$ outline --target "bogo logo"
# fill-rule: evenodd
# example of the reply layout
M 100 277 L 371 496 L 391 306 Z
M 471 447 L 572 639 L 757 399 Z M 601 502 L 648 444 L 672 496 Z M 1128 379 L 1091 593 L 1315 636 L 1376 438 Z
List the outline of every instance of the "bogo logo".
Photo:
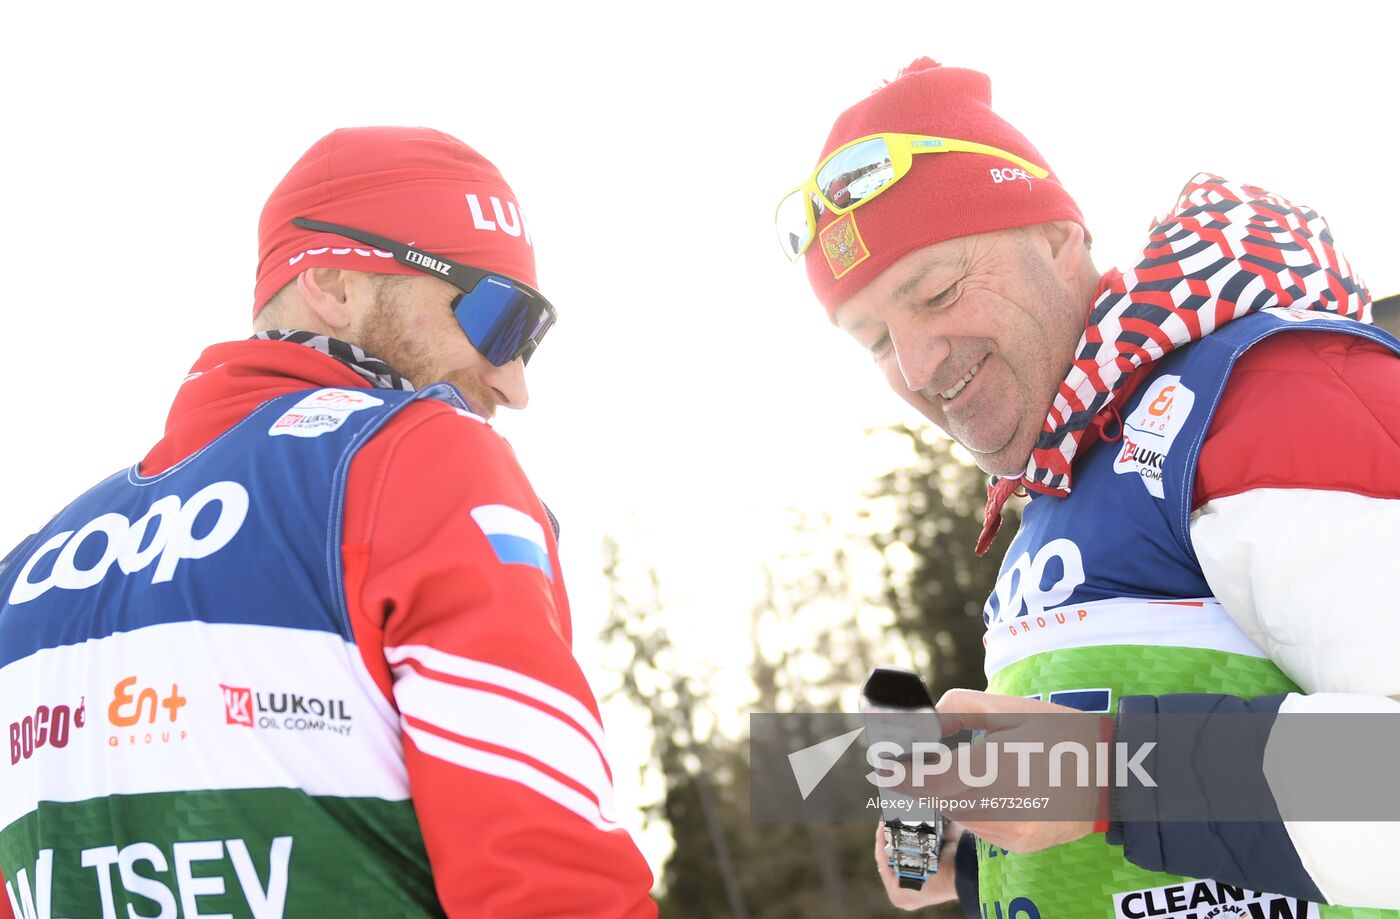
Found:
M 248 493 L 239 483 L 223 480 L 206 486 L 184 503 L 176 494 L 160 498 L 134 523 L 119 513 L 102 514 L 76 531 L 59 532 L 46 542 L 27 560 L 11 592 L 8 603 L 17 605 L 36 599 L 53 588 L 80 590 L 99 584 L 115 562 L 126 575 L 133 574 L 156 562 L 152 584 L 171 581 L 181 560 L 203 558 L 221 549 L 236 535 L 245 520 L 249 504 Z M 87 568 L 79 568 L 76 559 L 80 548 L 93 536 L 100 534 L 106 542 L 101 557 Z M 202 510 L 215 501 L 220 505 L 218 518 L 206 536 L 194 538 L 193 527 Z M 50 575 L 36 582 L 30 577 L 41 560 L 57 551 Z M 157 527 L 147 542 L 148 531 L 154 522 Z
M 22 759 L 30 759 L 36 750 L 46 745 L 56 748 L 64 748 L 68 744 L 71 728 L 81 729 L 85 724 L 85 697 L 74 710 L 67 705 L 61 705 L 51 708 L 40 704 L 32 716 L 25 716 L 20 722 L 12 722 L 9 726 L 9 735 L 11 764 L 15 765 Z
M 1020 168 L 991 168 L 989 172 L 995 184 L 999 184 L 1018 180 L 1025 180 L 1029 187 L 1033 187 L 1032 178 L 1026 171 Z

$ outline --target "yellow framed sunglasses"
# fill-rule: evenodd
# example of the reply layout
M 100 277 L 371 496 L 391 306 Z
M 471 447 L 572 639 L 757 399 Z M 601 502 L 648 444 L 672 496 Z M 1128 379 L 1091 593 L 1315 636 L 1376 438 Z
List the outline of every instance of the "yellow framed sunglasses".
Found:
M 942 137 L 894 133 L 881 133 L 855 139 L 836 149 L 824 159 L 808 179 L 781 199 L 774 215 L 779 244 L 790 261 L 795 261 L 809 246 L 815 235 L 818 219 L 825 209 L 842 216 L 877 197 L 909 173 L 914 154 L 929 153 L 965 152 L 991 156 L 1012 163 L 1034 178 L 1047 178 L 1049 171 L 1015 154 L 981 143 Z

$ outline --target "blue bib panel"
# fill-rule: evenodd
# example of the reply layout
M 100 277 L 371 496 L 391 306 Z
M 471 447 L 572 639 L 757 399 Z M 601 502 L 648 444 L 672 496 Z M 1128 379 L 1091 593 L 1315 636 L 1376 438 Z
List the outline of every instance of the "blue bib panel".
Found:
M 19 916 L 175 915 L 174 904 L 198 901 L 202 915 L 441 915 L 408 786 L 398 714 L 367 671 L 348 618 L 341 561 L 342 519 L 348 470 L 359 449 L 407 406 L 421 399 L 438 399 L 470 414 L 455 387 L 438 385 L 416 392 L 330 388 L 302 391 L 269 401 L 197 453 L 156 476 L 125 469 L 86 492 L 0 563 L 0 732 L 0 845 L 5 894 Z
M 0 668 L 38 651 L 163 623 L 186 621 L 257 624 L 332 632 L 352 642 L 341 579 L 340 538 L 345 481 L 353 455 L 398 411 L 417 398 L 439 398 L 467 409 L 454 388 L 440 386 L 414 393 L 384 390 L 326 389 L 297 393 L 271 400 L 200 451 L 157 476 L 144 477 L 134 467 L 117 473 L 88 491 L 12 552 L 0 572 Z
M 1236 361 L 1248 348 L 1273 335 L 1302 330 L 1361 336 L 1400 353 L 1400 342 L 1376 327 L 1317 311 L 1268 308 L 1233 321 L 1208 336 L 1167 356 L 1124 406 L 1121 440 L 1094 444 L 1075 463 L 1073 488 L 1069 497 L 1032 496 L 984 610 L 989 692 L 1040 698 L 1085 711 L 1114 712 L 1121 696 L 1209 692 L 1246 697 L 1297 691 L 1297 687 L 1233 621 L 1213 595 L 1195 555 L 1189 533 L 1196 470 L 1205 437 Z M 1194 881 L 1139 869 L 1095 834 L 1039 853 L 1010 854 L 979 840 L 979 893 L 986 916 L 1119 918 L 1175 884 L 1205 904 L 1213 894 Z M 1395 915 L 1310 906 L 1307 916 Z M 1297 903 L 1259 903 L 1263 915 L 1295 915 Z

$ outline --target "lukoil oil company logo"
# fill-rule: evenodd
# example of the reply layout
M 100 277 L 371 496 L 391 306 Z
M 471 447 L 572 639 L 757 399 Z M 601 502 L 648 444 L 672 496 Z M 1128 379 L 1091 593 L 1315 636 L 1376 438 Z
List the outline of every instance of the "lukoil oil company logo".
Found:
M 253 695 L 250 689 L 238 687 L 231 687 L 220 684 L 221 691 L 225 707 L 226 723 L 250 727 L 254 727 L 253 706 Z
M 168 495 L 155 501 L 143 515 L 134 522 L 119 513 L 102 514 L 75 531 L 59 532 L 48 539 L 24 564 L 7 601 L 14 606 L 34 600 L 52 589 L 83 590 L 101 583 L 115 563 L 123 575 L 134 575 L 155 563 L 151 584 L 170 582 L 182 561 L 204 558 L 226 546 L 239 532 L 249 509 L 249 495 L 242 485 L 232 481 L 221 481 L 205 486 L 185 502 L 177 495 Z M 206 507 L 218 503 L 218 516 L 203 535 L 195 537 L 195 523 Z M 104 541 L 100 557 L 90 550 L 84 553 L 84 562 L 79 563 L 79 552 L 97 536 Z M 51 558 L 48 573 L 35 580 L 34 576 Z
M 1178 375 L 1167 375 L 1157 379 L 1146 391 L 1134 410 L 1123 422 L 1122 447 L 1112 466 L 1116 474 L 1139 474 L 1149 494 L 1163 499 L 1162 467 L 1178 433 L 1182 428 L 1194 405 L 1194 392 L 1182 385 Z
M 328 388 L 314 392 L 304 398 L 274 421 L 268 432 L 268 436 L 290 436 L 302 438 L 315 438 L 340 428 L 354 412 L 383 405 L 383 400 L 373 396 L 364 391 Z
M 181 711 L 189 702 L 181 693 L 177 683 L 171 682 L 168 693 L 161 693 L 155 686 L 143 684 L 134 674 L 116 682 L 107 710 L 108 721 L 115 728 L 128 730 L 113 732 L 108 739 L 108 747 L 133 746 L 145 746 L 183 742 L 189 735 L 185 728 L 176 726 Z
M 8 734 L 11 766 L 27 760 L 45 746 L 61 749 L 67 746 L 73 730 L 82 729 L 86 723 L 85 697 L 81 697 L 76 707 L 65 704 L 55 706 L 39 705 L 32 714 L 10 723 Z
M 349 736 L 353 725 L 344 700 L 286 692 L 267 692 L 220 684 L 227 724 L 265 730 L 285 730 L 301 732 L 321 732 Z

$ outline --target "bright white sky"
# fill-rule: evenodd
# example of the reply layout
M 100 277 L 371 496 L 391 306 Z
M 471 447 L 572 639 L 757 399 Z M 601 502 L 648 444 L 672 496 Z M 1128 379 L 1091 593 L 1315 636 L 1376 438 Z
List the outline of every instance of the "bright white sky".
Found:
M 6 296 L 0 360 L 11 395 L 0 412 L 0 555 L 89 484 L 140 457 L 160 433 L 170 397 L 204 344 L 247 335 L 260 206 L 286 169 L 317 137 L 346 124 L 425 124 L 461 137 L 499 165 L 529 214 L 543 288 L 562 318 L 530 368 L 531 409 L 499 421 L 540 493 L 561 518 L 580 656 L 598 685 L 607 685 L 592 639 L 607 612 L 597 555 L 604 532 L 619 537 L 633 562 L 657 565 L 676 620 L 671 635 L 693 662 L 738 670 L 747 664 L 748 614 L 764 565 L 783 550 L 793 508 L 848 514 L 887 458 L 861 432 L 909 416 L 856 349 L 827 324 L 804 279 L 779 253 L 770 221 L 777 198 L 808 174 L 834 117 L 919 54 L 991 73 L 997 109 L 1032 139 L 1078 200 L 1095 235 L 1099 268 L 1128 261 L 1148 226 L 1198 169 L 1253 182 L 1319 209 L 1376 296 L 1400 292 L 1400 196 L 1392 164 L 1400 145 L 1394 106 L 1400 84 L 1383 3 L 727 3 L 375 4 L 339 3 L 137 4 L 16 4 L 0 36 L 0 86 L 5 86 L 0 151 L 0 239 Z M 605 711 L 624 808 L 658 791 L 637 786 L 635 765 L 647 747 L 633 715 L 615 706 Z M 656 867 L 670 843 L 654 831 L 641 840 Z

